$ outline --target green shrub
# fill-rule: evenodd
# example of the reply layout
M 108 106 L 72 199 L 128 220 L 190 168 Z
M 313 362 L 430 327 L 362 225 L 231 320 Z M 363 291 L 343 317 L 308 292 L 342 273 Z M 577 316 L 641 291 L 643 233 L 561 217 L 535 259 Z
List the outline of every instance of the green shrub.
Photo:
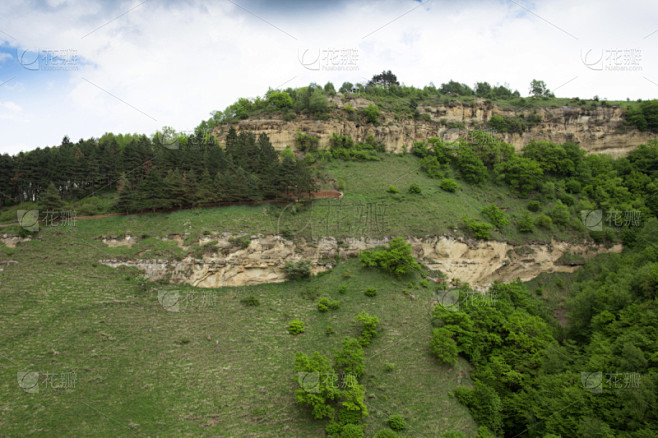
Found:
M 385 371 L 387 372 L 391 372 L 394 371 L 395 367 L 395 364 L 391 363 L 386 363 L 385 367 Z
M 563 226 L 567 225 L 569 221 L 570 215 L 569 211 L 566 205 L 564 205 L 559 199 L 556 203 L 555 207 L 551 210 L 549 214 L 555 224 L 559 226 Z
M 341 294 L 345 294 L 347 291 L 347 285 L 341 285 L 338 290 L 339 293 Z
M 300 279 L 309 278 L 311 274 L 310 268 L 311 264 L 311 260 L 301 260 L 297 262 L 286 262 L 284 269 L 286 274 L 289 279 L 294 280 Z
M 396 431 L 400 431 L 406 429 L 406 422 L 402 416 L 400 415 L 391 415 L 388 420 L 389 425 L 392 429 Z
M 338 301 L 329 300 L 328 298 L 324 297 L 319 300 L 318 305 L 318 311 L 322 312 L 326 312 L 330 309 L 335 310 L 339 308 L 340 306 L 340 302 Z
M 440 188 L 445 191 L 447 191 L 453 193 L 457 190 L 459 186 L 458 186 L 457 182 L 450 178 L 445 178 L 441 180 L 440 184 Z
M 543 214 L 538 215 L 534 220 L 534 224 L 541 228 L 548 229 L 549 231 L 552 227 L 553 222 L 551 218 Z
M 447 364 L 453 364 L 457 362 L 458 348 L 457 344 L 452 337 L 452 332 L 443 326 L 439 328 L 434 328 L 432 337 L 430 341 L 430 347 L 431 351 L 437 358 L 441 362 Z
M 333 328 L 329 326 L 330 327 L 327 327 L 325 331 L 326 335 L 330 335 L 335 333 Z
M 534 231 L 534 222 L 529 212 L 525 212 L 522 216 L 517 222 L 516 225 L 518 230 L 523 233 L 530 233 Z
M 530 201 L 527 206 L 527 209 L 532 212 L 537 212 L 540 210 L 540 206 L 541 206 L 539 201 Z
M 366 108 L 362 110 L 362 114 L 366 117 L 366 122 L 369 123 L 378 124 L 379 120 L 380 113 L 379 109 L 377 105 L 371 104 L 366 107 Z
M 499 208 L 494 204 L 490 204 L 484 208 L 481 212 L 484 216 L 488 218 L 492 224 L 498 228 L 501 228 L 506 225 L 509 224 L 509 220 L 506 214 Z
M 244 305 L 248 307 L 254 307 L 259 305 L 260 304 L 259 299 L 253 296 L 249 296 L 240 300 L 240 302 Z
M 404 238 L 398 237 L 391 240 L 387 249 L 382 249 L 364 250 L 358 255 L 361 261 L 361 265 L 365 267 L 377 267 L 400 278 L 415 269 L 420 271 L 420 266 L 413 257 L 411 247 Z
M 341 433 L 340 438 L 363 438 L 365 437 L 362 426 L 354 424 L 348 424 L 343 427 Z
M 377 295 L 377 291 L 376 288 L 372 287 L 370 287 L 365 290 L 365 295 L 369 297 L 373 297 Z
M 334 352 L 334 361 L 336 369 L 344 373 L 356 375 L 355 376 L 360 378 L 363 374 L 365 369 L 364 362 L 364 355 L 362 346 L 357 339 L 349 337 L 345 337 L 342 342 L 342 348 Z
M 323 312 L 327 312 L 329 309 L 329 299 L 327 298 L 321 298 L 317 305 L 318 309 L 318 311 Z
M 408 192 L 412 194 L 418 194 L 422 193 L 422 189 L 418 184 L 414 183 L 412 183 L 409 187 Z
M 304 332 L 303 322 L 299 319 L 295 319 L 289 323 L 289 329 L 288 329 L 290 334 L 296 335 Z
M 368 346 L 371 342 L 372 338 L 377 334 L 376 328 L 379 322 L 379 318 L 373 315 L 369 315 L 366 311 L 362 311 L 355 317 L 355 321 L 359 321 L 362 322 L 363 328 L 359 341 L 362 346 Z
M 462 220 L 466 229 L 471 232 L 476 239 L 483 240 L 490 240 L 490 232 L 493 226 L 487 223 L 478 222 L 465 216 L 462 219 Z
M 389 193 L 399 193 L 399 192 L 398 188 L 392 185 L 390 185 L 388 189 L 386 191 Z

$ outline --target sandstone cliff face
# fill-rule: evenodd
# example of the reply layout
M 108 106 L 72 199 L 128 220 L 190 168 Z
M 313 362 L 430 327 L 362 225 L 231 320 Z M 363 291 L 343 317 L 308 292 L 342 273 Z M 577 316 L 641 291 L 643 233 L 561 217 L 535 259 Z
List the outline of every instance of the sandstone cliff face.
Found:
M 330 269 L 335 264 L 334 257 L 354 257 L 363 250 L 388 243 L 388 239 L 346 239 L 340 243 L 332 237 L 322 238 L 317 241 L 296 243 L 277 236 L 254 236 L 247 248 L 237 248 L 229 240 L 228 234 L 214 238 L 204 237 L 202 243 L 214 242 L 219 250 L 199 258 L 187 257 L 180 261 L 144 259 L 123 261 L 117 260 L 101 260 L 100 262 L 113 267 L 124 265 L 137 267 L 154 280 L 164 279 L 176 284 L 189 284 L 194 286 L 212 288 L 228 286 L 243 286 L 286 281 L 284 266 L 288 261 L 311 260 L 313 274 Z M 578 267 L 561 265 L 557 261 L 567 251 L 587 258 L 603 252 L 621 252 L 621 245 L 610 248 L 599 246 L 561 242 L 516 246 L 503 242 L 472 242 L 445 236 L 430 236 L 422 238 L 410 238 L 414 256 L 431 269 L 446 274 L 449 280 L 459 280 L 479 289 L 484 289 L 495 281 L 509 282 L 518 278 L 527 281 L 543 272 L 574 271 Z M 181 245 L 182 239 L 173 238 Z
M 367 135 L 372 135 L 384 144 L 389 152 L 402 152 L 405 145 L 410 150 L 414 142 L 437 136 L 450 141 L 466 134 L 464 130 L 450 129 L 438 123 L 442 119 L 448 122 L 462 122 L 468 129 L 473 124 L 485 124 L 494 114 L 509 117 L 523 114 L 527 117 L 536 110 L 527 109 L 519 111 L 499 108 L 484 101 L 477 101 L 472 107 L 456 103 L 433 107 L 418 107 L 419 112 L 428 114 L 432 121 L 407 119 L 395 120 L 394 114 L 383 114 L 385 121 L 377 126 L 347 120 L 345 111 L 335 109 L 336 113 L 344 116 L 342 120 L 336 119 L 323 120 L 299 119 L 287 122 L 278 118 L 261 120 L 253 119 L 244 120 L 234 124 L 237 131 L 250 131 L 267 134 L 276 149 L 280 150 L 290 145 L 293 149 L 296 133 L 300 131 L 319 138 L 321 147 L 328 145 L 332 133 L 348 135 L 358 141 L 364 141 Z M 569 107 L 537 108 L 536 113 L 542 116 L 542 122 L 522 134 L 496 133 L 496 135 L 519 150 L 533 140 L 547 140 L 555 143 L 574 142 L 589 152 L 610 154 L 616 157 L 624 155 L 638 146 L 656 138 L 655 134 L 633 130 L 617 133 L 617 125 L 624 120 L 622 109 L 618 107 L 598 107 L 595 111 Z M 223 145 L 229 125 L 223 125 L 216 128 L 214 133 Z M 357 98 L 349 101 L 350 105 L 358 110 L 372 103 L 362 98 Z M 346 102 L 337 97 L 330 102 L 335 108 L 341 108 Z

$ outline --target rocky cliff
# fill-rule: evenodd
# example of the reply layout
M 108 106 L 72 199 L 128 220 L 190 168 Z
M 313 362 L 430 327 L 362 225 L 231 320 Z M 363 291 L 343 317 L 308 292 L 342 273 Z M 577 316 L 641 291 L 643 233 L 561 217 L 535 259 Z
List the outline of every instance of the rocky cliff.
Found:
M 264 236 L 253 236 L 247 248 L 237 247 L 229 240 L 231 236 L 227 234 L 218 236 L 203 236 L 199 243 L 203 245 L 211 242 L 216 245 L 217 251 L 205 254 L 202 258 L 187 257 L 181 260 L 138 259 L 130 260 L 101 260 L 100 262 L 113 267 L 123 265 L 136 267 L 154 280 L 166 280 L 176 284 L 184 283 L 200 287 L 242 286 L 286 281 L 284 266 L 288 262 L 306 259 L 312 261 L 311 270 L 316 273 L 330 269 L 335 263 L 335 255 L 343 258 L 354 257 L 363 250 L 388 243 L 388 239 L 346 239 L 340 242 L 330 236 L 311 242 L 293 242 L 276 235 Z M 543 272 L 573 272 L 578 266 L 561 264 L 560 259 L 567 252 L 587 258 L 603 252 L 621 252 L 621 244 L 609 249 L 603 246 L 557 242 L 517 246 L 504 242 L 472 242 L 447 236 L 429 236 L 422 238 L 408 238 L 415 258 L 432 270 L 446 274 L 449 280 L 459 280 L 479 289 L 485 288 L 494 281 L 508 282 L 520 278 L 526 282 Z M 105 242 L 113 247 L 119 244 L 130 245 L 130 241 L 122 242 L 112 239 Z M 182 236 L 176 235 L 168 238 L 183 246 Z
M 405 145 L 409 150 L 414 142 L 438 136 L 452 142 L 459 136 L 465 136 L 468 129 L 483 126 L 495 115 L 510 117 L 522 115 L 528 117 L 534 113 L 541 116 L 541 122 L 522 134 L 494 133 L 499 137 L 519 150 L 533 140 L 546 140 L 559 144 L 566 142 L 576 142 L 584 149 L 593 153 L 607 153 L 616 157 L 624 155 L 641 144 L 645 144 L 650 140 L 658 137 L 654 134 L 632 130 L 618 129 L 623 119 L 622 108 L 610 106 L 600 106 L 593 110 L 575 107 L 554 107 L 517 110 L 500 108 L 487 101 L 477 100 L 473 105 L 466 105 L 456 102 L 439 106 L 418 106 L 419 113 L 429 115 L 429 120 L 402 119 L 391 113 L 383 113 L 379 126 L 348 120 L 348 113 L 342 109 L 347 103 L 357 111 L 372 103 L 364 98 L 345 99 L 339 96 L 331 99 L 332 118 L 325 120 L 299 118 L 289 122 L 275 116 L 270 119 L 246 119 L 233 124 L 238 132 L 245 131 L 267 134 L 276 149 L 282 150 L 289 145 L 294 148 L 296 133 L 300 131 L 319 138 L 321 147 L 328 145 L 329 139 L 333 133 L 348 135 L 358 141 L 364 141 L 367 135 L 371 135 L 384 144 L 388 152 L 402 152 Z M 225 124 L 215 128 L 214 133 L 223 144 L 229 125 Z M 463 123 L 466 129 L 449 128 L 451 123 Z

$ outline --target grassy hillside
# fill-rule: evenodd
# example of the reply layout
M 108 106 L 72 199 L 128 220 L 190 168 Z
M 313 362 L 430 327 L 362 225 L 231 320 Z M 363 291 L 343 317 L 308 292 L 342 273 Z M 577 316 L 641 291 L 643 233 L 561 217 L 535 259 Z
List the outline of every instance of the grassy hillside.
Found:
M 381 319 L 379 334 L 366 351 L 365 389 L 370 416 L 366 420 L 368 435 L 383 427 L 390 413 L 405 416 L 412 436 L 434 436 L 456 428 L 473 437 L 475 426 L 466 408 L 448 396 L 463 376 L 466 384 L 468 373 L 465 362 L 453 368 L 441 366 L 430 355 L 427 340 L 431 333 L 429 310 L 434 292 L 415 283 L 414 288 L 385 274 L 361 269 L 355 260 L 342 263 L 329 274 L 312 280 L 243 288 L 200 289 L 184 286 L 174 288 L 185 297 L 178 312 L 169 312 L 158 302 L 158 291 L 172 287 L 142 282 L 138 273 L 125 269 L 116 270 L 96 263 L 98 259 L 130 250 L 109 248 L 90 237 L 101 229 L 118 231 L 117 217 L 78 223 L 78 232 L 65 232 L 46 227 L 37 239 L 14 248 L 0 248 L 0 260 L 16 260 L 2 272 L 2 375 L 0 389 L 3 413 L 0 424 L 3 434 L 45 436 L 59 435 L 92 436 L 322 436 L 322 426 L 294 402 L 293 358 L 296 351 L 332 353 L 344 336 L 359 336 L 353 317 L 363 309 Z M 35 371 L 40 374 L 38 394 L 26 393 L 17 385 L 17 372 Z M 47 384 L 45 373 L 55 374 L 54 386 L 65 371 L 77 374 L 75 388 L 57 389 Z M 166 217 L 139 217 L 140 222 L 160 231 L 182 231 L 175 225 L 165 225 Z M 340 309 L 323 314 L 316 309 L 319 296 L 340 300 Z M 288 322 L 296 317 L 305 322 L 306 333 L 296 336 L 288 334 Z M 195 221 L 194 211 L 175 214 L 172 221 Z M 249 308 L 239 301 L 249 295 L 257 298 L 261 305 Z M 377 287 L 378 295 L 373 298 L 363 295 L 367 287 Z M 338 292 L 340 285 L 348 286 L 345 295 Z M 324 332 L 331 325 L 335 333 L 329 336 Z

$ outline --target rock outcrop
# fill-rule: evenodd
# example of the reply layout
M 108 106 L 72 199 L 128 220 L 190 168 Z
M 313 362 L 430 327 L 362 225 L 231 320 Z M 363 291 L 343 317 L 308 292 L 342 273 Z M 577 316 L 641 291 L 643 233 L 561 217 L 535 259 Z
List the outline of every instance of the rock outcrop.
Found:
M 431 120 L 396 119 L 395 114 L 383 112 L 383 121 L 379 126 L 348 120 L 347 113 L 341 109 L 347 102 L 336 96 L 331 102 L 335 117 L 327 120 L 300 119 L 285 121 L 277 116 L 271 119 L 246 119 L 233 124 L 237 131 L 250 131 L 267 134 L 275 148 L 280 150 L 288 146 L 295 147 L 295 138 L 298 131 L 320 138 L 320 147 L 328 145 L 331 134 L 349 135 L 357 141 L 364 141 L 367 135 L 371 135 L 384 144 L 388 152 L 403 152 L 405 145 L 409 151 L 414 142 L 436 137 L 452 141 L 476 126 L 483 126 L 495 115 L 510 117 L 522 115 L 528 117 L 534 113 L 541 116 L 541 122 L 522 134 L 494 133 L 499 137 L 519 150 L 533 140 L 546 140 L 559 144 L 566 142 L 578 143 L 582 148 L 592 153 L 607 153 L 616 157 L 624 155 L 638 146 L 656 138 L 655 134 L 633 130 L 619 129 L 623 121 L 623 111 L 619 107 L 601 106 L 591 110 L 569 106 L 518 110 L 501 108 L 487 101 L 478 100 L 472 105 L 464 105 L 458 102 L 437 106 L 422 106 L 417 109 L 423 114 Z M 225 124 L 215 128 L 214 133 L 223 145 L 230 125 Z M 349 104 L 358 111 L 372 102 L 362 98 L 350 99 Z M 451 123 L 463 123 L 465 129 L 448 128 Z
M 214 242 L 216 249 L 198 258 L 188 256 L 180 261 L 151 259 L 127 260 L 101 260 L 100 262 L 113 267 L 124 265 L 137 267 L 154 280 L 162 279 L 177 284 L 185 283 L 199 287 L 214 288 L 228 286 L 242 286 L 286 281 L 284 267 L 286 263 L 306 259 L 312 262 L 311 269 L 314 274 L 330 269 L 335 263 L 335 257 L 354 257 L 363 250 L 386 244 L 389 239 L 345 239 L 339 242 L 330 236 L 317 241 L 296 243 L 277 236 L 252 236 L 250 243 L 245 249 L 229 241 L 229 235 L 214 238 L 203 236 L 203 243 Z M 574 271 L 578 267 L 560 264 L 560 259 L 567 251 L 587 258 L 603 252 L 621 252 L 621 244 L 608 249 L 603 246 L 557 242 L 516 246 L 505 242 L 472 242 L 445 236 L 431 236 L 422 238 L 408 238 L 415 257 L 433 271 L 439 271 L 447 275 L 449 280 L 459 280 L 479 289 L 485 288 L 495 281 L 507 282 L 519 278 L 524 281 L 532 279 L 543 272 Z

